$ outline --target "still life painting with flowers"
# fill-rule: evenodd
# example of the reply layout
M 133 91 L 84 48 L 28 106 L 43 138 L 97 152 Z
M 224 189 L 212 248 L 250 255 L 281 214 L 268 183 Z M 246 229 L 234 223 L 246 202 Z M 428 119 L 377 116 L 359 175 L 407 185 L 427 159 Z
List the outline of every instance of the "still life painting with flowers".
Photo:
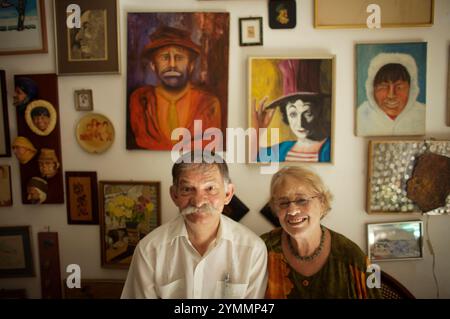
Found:
M 139 241 L 154 229 L 160 225 L 160 182 L 126 182 L 100 181 L 101 207 L 100 221 L 101 229 L 102 261 L 102 266 L 116 268 L 128 268 L 135 248 Z

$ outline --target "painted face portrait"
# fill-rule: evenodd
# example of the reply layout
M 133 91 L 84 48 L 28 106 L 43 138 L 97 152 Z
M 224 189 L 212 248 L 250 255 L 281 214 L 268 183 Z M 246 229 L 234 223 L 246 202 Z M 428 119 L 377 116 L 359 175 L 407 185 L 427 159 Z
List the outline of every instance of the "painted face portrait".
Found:
M 171 45 L 157 49 L 152 58 L 151 67 L 165 87 L 169 89 L 183 89 L 187 84 L 194 66 L 191 62 L 191 54 L 188 49 L 183 48 L 179 46 Z
M 56 156 L 56 155 L 55 151 L 51 149 L 47 149 L 43 148 L 42 150 L 41 148 L 41 153 L 38 160 L 40 172 L 42 177 L 46 178 L 50 178 L 54 177 L 57 173 L 60 166 L 60 164 Z
M 33 145 L 27 138 L 20 136 L 19 136 L 14 140 L 12 148 L 15 155 L 21 164 L 25 164 L 29 162 L 35 155 L 37 151 Z
M 39 130 L 44 131 L 47 129 L 50 123 L 50 115 L 47 109 L 43 107 L 36 107 L 31 113 L 32 120 L 34 124 Z
M 75 35 L 73 39 L 72 49 L 70 53 L 72 59 L 91 60 L 106 60 L 106 38 L 105 40 L 106 32 L 106 10 L 85 10 L 81 16 L 81 25 L 80 29 L 75 30 Z
M 38 177 L 34 177 L 29 180 L 29 181 L 27 185 L 27 199 L 30 203 L 35 204 L 40 204 L 44 202 L 47 198 L 48 186 L 48 182 L 43 179 Z
M 374 80 L 374 98 L 379 108 L 389 116 L 394 117 L 398 116 L 404 109 L 408 103 L 410 92 L 410 75 L 404 66 L 400 64 L 393 64 L 388 64 L 382 67 L 377 73 Z
M 38 89 L 37 85 L 34 81 L 29 78 L 20 77 L 15 80 L 15 89 L 13 98 L 13 102 L 14 106 L 19 108 L 22 112 L 28 103 L 37 97 L 38 93 Z
M 291 129 L 294 134 L 300 139 L 304 139 L 308 137 L 310 132 L 309 125 L 314 119 L 314 116 L 311 110 L 311 104 L 307 102 L 304 103 L 301 99 L 295 101 L 295 103 L 288 103 L 286 110 L 288 122 Z

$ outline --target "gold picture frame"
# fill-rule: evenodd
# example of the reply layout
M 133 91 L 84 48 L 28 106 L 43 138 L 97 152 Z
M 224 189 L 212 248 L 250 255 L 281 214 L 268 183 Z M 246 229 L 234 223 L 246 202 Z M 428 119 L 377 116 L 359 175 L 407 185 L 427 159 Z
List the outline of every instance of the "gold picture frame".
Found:
M 325 29 L 348 28 L 367 28 L 366 20 L 371 13 L 367 13 L 367 7 L 375 1 L 370 0 L 314 0 L 314 27 Z M 434 23 L 434 0 L 379 0 L 375 3 L 380 6 L 381 12 L 381 27 L 386 28 L 411 27 L 431 27 Z

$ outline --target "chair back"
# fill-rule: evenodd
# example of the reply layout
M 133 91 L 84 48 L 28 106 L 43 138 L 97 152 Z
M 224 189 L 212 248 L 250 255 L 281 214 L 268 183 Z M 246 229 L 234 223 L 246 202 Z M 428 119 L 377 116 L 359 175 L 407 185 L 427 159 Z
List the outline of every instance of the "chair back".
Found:
M 385 272 L 381 270 L 381 287 L 382 295 L 384 299 L 416 299 L 414 296 L 407 288 L 394 278 Z

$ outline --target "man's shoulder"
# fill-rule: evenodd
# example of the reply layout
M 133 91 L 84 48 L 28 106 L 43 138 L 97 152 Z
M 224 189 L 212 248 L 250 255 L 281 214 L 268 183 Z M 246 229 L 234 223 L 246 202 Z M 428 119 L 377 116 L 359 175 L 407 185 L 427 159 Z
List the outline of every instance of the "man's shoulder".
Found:
M 131 98 L 134 98 L 132 97 L 148 94 L 155 94 L 155 87 L 151 85 L 144 85 L 146 86 L 141 86 L 133 90 L 131 94 Z
M 191 93 L 198 98 L 204 99 L 208 101 L 219 101 L 216 95 L 202 88 L 192 85 L 191 88 Z

